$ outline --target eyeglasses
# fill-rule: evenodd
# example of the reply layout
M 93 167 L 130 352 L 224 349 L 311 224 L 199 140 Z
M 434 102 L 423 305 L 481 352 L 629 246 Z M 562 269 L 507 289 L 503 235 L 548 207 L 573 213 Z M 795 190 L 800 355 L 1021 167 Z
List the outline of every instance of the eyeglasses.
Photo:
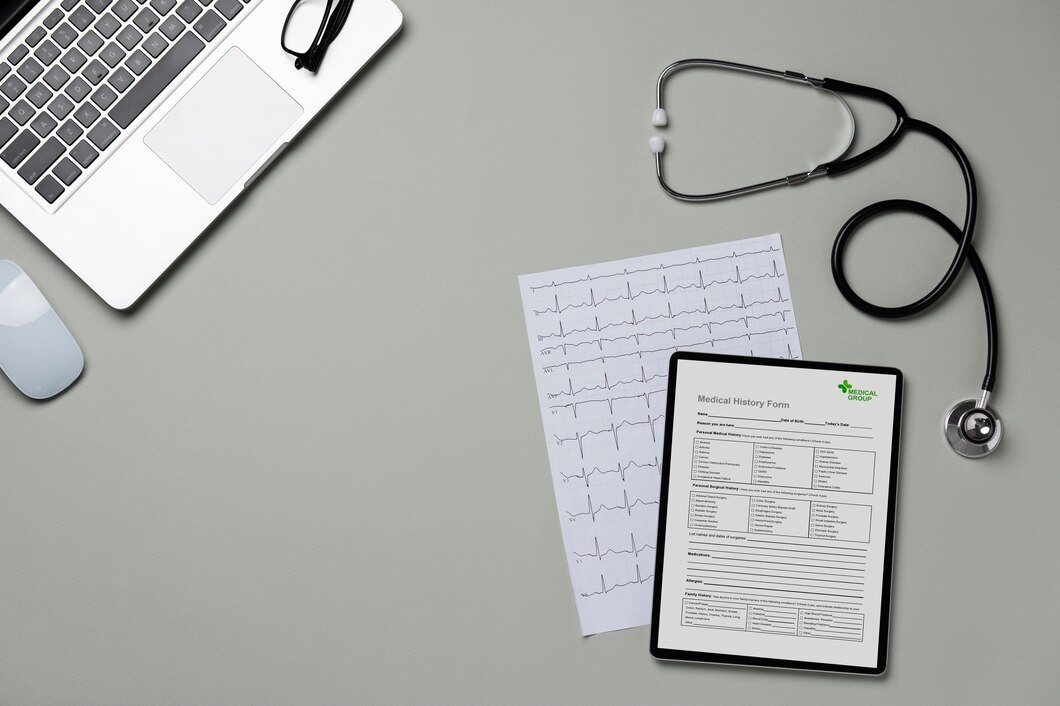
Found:
M 295 57 L 295 67 L 315 73 L 319 68 L 329 47 L 343 29 L 353 4 L 354 0 L 295 0 L 282 27 L 281 46 L 283 50 Z M 318 28 L 311 42 L 307 42 L 308 32 L 302 30 L 313 26 L 317 15 L 320 15 Z M 291 20 L 299 12 L 295 27 L 292 31 Z M 288 42 L 295 44 L 296 49 L 289 46 Z M 308 48 L 300 49 L 308 44 Z M 324 9 L 321 15 L 321 5 Z

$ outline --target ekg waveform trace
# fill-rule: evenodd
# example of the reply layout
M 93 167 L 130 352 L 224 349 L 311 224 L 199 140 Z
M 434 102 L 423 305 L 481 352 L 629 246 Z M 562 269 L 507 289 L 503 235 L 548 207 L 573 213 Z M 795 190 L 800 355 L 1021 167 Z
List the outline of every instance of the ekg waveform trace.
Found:
M 601 332 L 607 328 L 618 326 L 637 326 L 645 322 L 665 318 L 674 319 L 684 316 L 696 314 L 710 314 L 716 311 L 734 309 L 748 309 L 757 305 L 782 303 L 786 301 L 778 288 L 777 297 L 760 301 L 747 302 L 741 294 L 739 303 L 710 307 L 707 302 L 706 297 L 702 297 L 703 309 L 696 308 L 674 312 L 671 305 L 667 303 L 667 311 L 651 315 L 642 315 L 638 318 L 635 307 L 630 310 L 630 320 L 615 321 L 601 324 L 598 316 L 594 318 L 595 327 L 589 327 L 564 331 L 562 318 L 558 321 L 559 329 L 556 333 L 538 335 L 537 340 L 542 341 L 552 338 L 564 338 L 569 335 L 574 335 L 587 332 Z
M 667 264 L 660 263 L 655 266 L 636 269 L 623 268 L 623 271 L 596 275 L 589 274 L 582 278 L 570 281 L 553 282 L 541 285 L 533 286 L 529 288 L 532 292 L 547 288 L 553 288 L 616 277 L 622 276 L 627 277 L 638 274 L 694 265 L 698 265 L 726 260 L 734 260 L 738 257 L 749 255 L 759 255 L 769 253 L 778 253 L 782 252 L 780 248 L 775 248 L 771 246 L 764 249 L 755 251 L 746 251 L 738 253 L 734 250 L 727 254 L 714 257 L 704 258 L 697 257 L 686 261 Z
M 733 275 L 725 279 L 705 281 L 702 271 L 698 271 L 698 281 L 682 285 L 670 286 L 664 275 L 661 286 L 648 290 L 640 290 L 634 291 L 630 283 L 626 281 L 624 292 L 620 292 L 614 296 L 597 299 L 593 288 L 589 288 L 589 299 L 582 301 L 561 305 L 558 294 L 553 296 L 554 308 L 533 311 L 534 316 L 549 313 L 560 314 L 572 308 L 595 307 L 617 301 L 632 301 L 640 297 L 662 294 L 667 295 L 694 288 L 706 290 L 717 285 L 732 284 L 741 284 L 747 281 L 765 278 L 780 278 L 785 276 L 779 272 L 774 259 L 772 271 L 756 274 L 741 273 L 739 266 L 735 266 Z
M 780 235 L 774 235 L 670 253 L 520 277 L 520 288 L 566 554 L 583 635 L 641 625 L 650 621 L 651 599 L 651 561 L 655 543 L 669 357 L 677 349 L 784 358 L 802 357 Z
M 602 562 L 609 554 L 630 554 L 637 558 L 643 553 L 656 550 L 655 545 L 646 542 L 642 543 L 638 543 L 632 531 L 629 535 L 629 543 L 628 547 L 617 548 L 612 547 L 602 550 L 598 536 L 594 538 L 594 550 L 590 552 L 575 552 L 574 555 L 582 559 L 594 558 Z
M 638 463 L 634 461 L 630 461 L 626 464 L 616 463 L 614 468 L 609 467 L 603 469 L 595 466 L 591 469 L 587 470 L 584 466 L 579 473 L 571 474 L 561 473 L 562 478 L 566 481 L 576 478 L 581 479 L 588 488 L 590 484 L 590 479 L 593 475 L 618 474 L 623 482 L 626 480 L 627 475 L 631 470 L 636 471 L 643 469 L 653 469 L 659 475 L 661 475 L 661 466 L 657 456 L 652 462 L 646 463 Z
M 635 577 L 625 581 L 612 583 L 609 587 L 607 580 L 603 574 L 599 575 L 600 581 L 599 590 L 581 593 L 581 597 L 605 596 L 615 590 L 629 586 L 640 586 L 651 581 L 654 577 L 653 572 L 643 576 L 638 562 L 634 564 L 635 573 Z

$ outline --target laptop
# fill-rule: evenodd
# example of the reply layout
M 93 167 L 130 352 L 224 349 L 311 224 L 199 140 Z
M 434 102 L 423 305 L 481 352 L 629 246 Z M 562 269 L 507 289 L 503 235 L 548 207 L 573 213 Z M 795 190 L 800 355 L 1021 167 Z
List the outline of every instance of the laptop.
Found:
M 331 46 L 317 74 L 295 68 L 294 58 L 280 47 L 280 34 L 294 0 L 6 0 L 0 16 L 0 203 L 108 304 L 119 310 L 132 306 L 167 269 L 401 27 L 402 14 L 390 0 L 355 0 L 344 29 Z M 292 19 L 292 33 L 303 16 L 318 24 L 326 0 L 302 0 Z

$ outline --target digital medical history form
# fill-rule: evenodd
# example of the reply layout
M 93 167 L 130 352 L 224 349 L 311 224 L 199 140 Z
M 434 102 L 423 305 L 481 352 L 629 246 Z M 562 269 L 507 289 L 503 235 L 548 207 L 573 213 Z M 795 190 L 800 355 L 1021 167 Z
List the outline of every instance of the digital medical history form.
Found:
M 902 375 L 897 369 L 680 352 L 671 357 L 650 652 L 658 658 L 871 674 L 882 674 L 886 665 L 902 384 Z

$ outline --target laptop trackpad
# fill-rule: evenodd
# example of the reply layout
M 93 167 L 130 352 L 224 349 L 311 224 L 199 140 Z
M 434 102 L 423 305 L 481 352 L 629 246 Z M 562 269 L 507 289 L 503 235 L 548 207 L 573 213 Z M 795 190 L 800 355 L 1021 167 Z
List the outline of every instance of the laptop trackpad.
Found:
M 210 204 L 216 204 L 278 140 L 303 112 L 302 107 L 296 102 L 238 48 L 231 48 L 151 131 L 143 140 L 153 151 Z

